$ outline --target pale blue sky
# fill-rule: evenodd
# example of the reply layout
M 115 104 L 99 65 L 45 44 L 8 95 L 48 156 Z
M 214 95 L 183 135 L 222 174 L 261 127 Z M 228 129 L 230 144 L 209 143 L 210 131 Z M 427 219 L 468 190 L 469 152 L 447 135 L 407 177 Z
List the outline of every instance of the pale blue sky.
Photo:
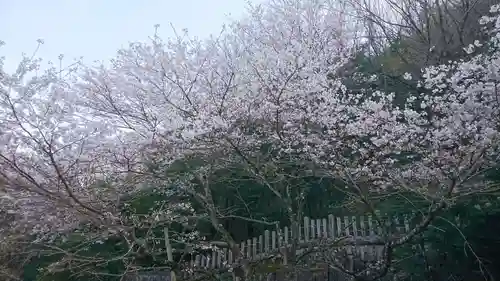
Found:
M 240 18 L 245 10 L 246 0 L 0 0 L 0 40 L 5 41 L 6 45 L 0 48 L 0 56 L 6 56 L 6 68 L 13 71 L 21 57 L 22 52 L 31 54 L 37 45 L 36 40 L 40 38 L 46 41 L 37 54 L 45 60 L 57 61 L 58 54 L 64 54 L 66 63 L 71 63 L 72 59 L 83 56 L 86 63 L 90 63 L 96 60 L 107 60 L 113 57 L 117 49 L 122 46 L 126 46 L 130 41 L 143 41 L 153 34 L 155 24 L 160 24 L 159 34 L 164 38 L 172 36 L 171 22 L 178 31 L 186 27 L 191 35 L 205 37 L 212 33 L 218 33 L 223 23 L 228 21 L 228 18 Z M 254 4 L 264 0 L 252 0 Z

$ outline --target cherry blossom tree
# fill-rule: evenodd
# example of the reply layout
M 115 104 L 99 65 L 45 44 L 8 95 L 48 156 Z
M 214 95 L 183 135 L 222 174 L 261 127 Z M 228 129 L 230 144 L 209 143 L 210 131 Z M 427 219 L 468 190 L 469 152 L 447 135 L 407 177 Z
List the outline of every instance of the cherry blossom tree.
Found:
M 395 93 L 384 93 L 378 90 L 352 94 L 335 76 L 355 48 L 356 31 L 338 21 L 340 14 L 334 1 L 272 1 L 266 6 L 251 7 L 249 17 L 234 23 L 218 37 L 203 41 L 180 36 L 165 43 L 155 36 L 151 44 L 133 44 L 129 49 L 121 50 L 111 69 L 88 69 L 85 78 L 88 83 L 80 83 L 79 93 L 85 95 L 83 103 L 93 114 L 124 128 L 133 136 L 153 144 L 154 150 L 161 157 L 156 160 L 167 165 L 180 158 L 195 157 L 202 162 L 177 179 L 183 188 L 206 206 L 214 227 L 222 234 L 238 259 L 239 250 L 228 232 L 220 226 L 209 186 L 210 174 L 218 168 L 244 164 L 251 175 L 272 190 L 288 212 L 292 225 L 297 225 L 301 218 L 297 203 L 307 191 L 291 184 L 291 179 L 312 174 L 319 174 L 343 180 L 343 187 L 369 207 L 371 214 L 378 217 L 369 199 L 370 194 L 403 190 L 417 193 L 429 200 L 429 209 L 420 223 L 402 238 L 385 240 L 385 262 L 371 270 L 371 279 L 386 274 L 391 261 L 392 250 L 405 243 L 428 226 L 437 213 L 445 209 L 456 195 L 481 190 L 483 185 L 477 183 L 478 177 L 496 161 L 498 131 L 497 127 L 496 64 L 486 64 L 487 60 L 495 61 L 496 55 L 479 54 L 465 61 L 430 67 L 423 70 L 420 84 L 421 93 L 408 99 L 403 107 L 393 104 Z M 285 159 L 301 168 L 292 174 L 283 172 L 281 165 Z M 362 279 L 366 271 L 354 274 Z M 413 79 L 407 74 L 404 79 Z
M 189 38 L 187 31 L 166 42 L 155 36 L 150 44 L 134 43 L 118 52 L 110 67 L 83 67 L 73 79 L 63 79 L 53 70 L 25 82 L 25 72 L 37 66 L 28 59 L 14 75 L 2 74 L 1 140 L 6 145 L 0 152 L 1 177 L 5 184 L 5 200 L 11 202 L 13 212 L 20 214 L 17 226 L 28 227 L 35 233 L 60 233 L 88 221 L 123 234 L 135 245 L 134 239 L 118 207 L 120 198 L 151 186 L 163 192 L 173 192 L 192 196 L 206 211 L 205 216 L 233 253 L 235 275 L 245 280 L 251 269 L 231 235 L 219 221 L 223 213 L 214 203 L 211 187 L 217 170 L 243 166 L 248 175 L 270 190 L 287 213 L 295 239 L 303 213 L 301 202 L 309 190 L 299 184 L 301 179 L 310 176 L 334 178 L 340 184 L 331 187 L 343 190 L 355 200 L 363 203 L 378 222 L 383 225 L 370 198 L 374 195 L 405 191 L 417 194 L 430 202 L 420 222 L 401 238 L 383 234 L 384 259 L 354 273 L 333 260 L 329 265 L 362 280 L 374 280 L 386 274 L 393 260 L 393 251 L 427 228 L 438 213 L 443 211 L 456 197 L 486 191 L 481 179 L 482 173 L 496 163 L 498 155 L 498 98 L 497 93 L 499 56 L 497 35 L 499 26 L 497 16 L 482 18 L 491 28 L 491 40 L 470 46 L 468 59 L 423 69 L 421 77 L 403 77 L 419 81 L 419 95 L 412 95 L 402 107 L 392 101 L 397 93 L 385 93 L 377 89 L 353 93 L 341 83 L 339 72 L 355 51 L 359 31 L 334 0 L 274 0 L 262 6 L 250 6 L 247 17 L 232 23 L 218 36 L 203 40 Z M 178 205 L 167 202 L 156 214 L 167 214 Z M 287 263 L 294 264 L 294 255 L 282 254 Z M 487 44 L 488 51 L 475 54 L 474 49 Z M 292 241 L 292 253 L 298 245 L 298 241 Z M 344 244 L 358 242 L 345 238 Z M 185 169 L 172 171 L 178 164 Z
M 49 273 L 66 270 L 68 264 L 84 272 L 90 268 L 117 260 L 131 263 L 138 254 L 151 251 L 161 254 L 166 254 L 163 233 L 160 238 L 151 233 L 151 229 L 163 228 L 170 233 L 170 243 L 189 244 L 200 239 L 198 233 L 194 231 L 188 218 L 196 216 L 190 203 L 166 183 L 162 185 L 161 193 L 164 198 L 144 212 L 126 211 L 131 201 L 158 186 L 144 185 L 139 176 L 129 172 L 144 164 L 144 145 L 133 145 L 130 138 L 124 143 L 122 133 L 108 123 L 93 118 L 84 107 L 79 106 L 78 97 L 72 87 L 79 62 L 64 69 L 52 67 L 43 72 L 39 70 L 41 61 L 34 53 L 32 57 L 25 57 L 14 74 L 5 73 L 0 63 L 0 171 L 2 213 L 8 218 L 3 222 L 1 236 L 2 243 L 26 250 L 17 254 L 29 256 L 32 252 L 46 254 L 65 254 L 65 258 L 48 266 Z M 126 243 L 127 250 L 117 256 L 91 259 L 80 253 L 93 244 L 101 244 L 108 239 L 117 237 Z M 73 239 L 82 242 L 70 250 L 62 248 L 61 244 Z M 174 231 L 172 224 L 187 226 L 187 230 Z M 142 230 L 148 230 L 147 234 L 137 237 Z M 201 247 L 197 242 L 192 248 Z
M 275 1 L 264 7 L 250 7 L 249 18 L 231 24 L 220 36 L 201 41 L 180 36 L 166 43 L 155 37 L 152 44 L 132 44 L 129 49 L 121 50 L 110 69 L 99 68 L 87 69 L 85 76 L 86 83 L 79 83 L 78 93 L 85 96 L 80 102 L 91 111 L 93 116 L 127 130 L 129 137 L 152 144 L 162 164 L 167 165 L 180 158 L 195 157 L 203 163 L 177 178 L 187 193 L 191 194 L 207 208 L 213 225 L 227 241 L 235 257 L 239 257 L 239 249 L 227 231 L 220 227 L 209 186 L 212 172 L 220 168 L 243 163 L 250 174 L 272 190 L 287 210 L 292 221 L 296 223 L 301 219 L 300 210 L 294 210 L 295 201 L 305 196 L 304 192 L 291 189 L 292 185 L 277 186 L 262 171 L 272 169 L 285 157 L 291 157 L 302 166 L 312 164 L 316 156 L 305 152 L 316 137 L 318 123 L 329 112 L 322 110 L 329 105 L 320 101 L 336 91 L 343 91 L 340 82 L 328 79 L 347 58 L 357 31 L 341 21 L 338 4 L 333 1 L 315 1 L 308 3 L 297 1 Z M 263 163 L 255 163 L 263 145 L 269 145 L 272 150 Z M 299 178 L 309 175 L 305 172 L 297 174 Z M 293 178 L 286 175 L 283 183 Z

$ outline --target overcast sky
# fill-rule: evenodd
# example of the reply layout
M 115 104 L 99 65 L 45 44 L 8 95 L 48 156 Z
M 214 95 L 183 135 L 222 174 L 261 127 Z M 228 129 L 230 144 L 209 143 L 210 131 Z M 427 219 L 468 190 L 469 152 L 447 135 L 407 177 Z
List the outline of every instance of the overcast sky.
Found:
M 45 60 L 57 61 L 58 54 L 64 54 L 66 63 L 70 63 L 72 59 L 83 56 L 85 62 L 90 63 L 96 60 L 108 60 L 113 57 L 117 49 L 131 41 L 143 41 L 153 34 L 155 24 L 160 24 L 159 32 L 162 38 L 171 37 L 172 33 L 171 22 L 178 31 L 186 27 L 193 36 L 205 37 L 210 34 L 219 32 L 222 24 L 230 18 L 238 18 L 245 12 L 246 0 L 0 0 L 0 39 L 7 44 L 0 48 L 0 56 L 6 56 L 6 63 L 5 67 L 9 70 L 13 70 L 19 61 L 23 52 L 31 54 L 36 47 L 38 38 L 43 39 L 45 43 L 37 54 Z M 254 4 L 264 0 L 252 0 Z

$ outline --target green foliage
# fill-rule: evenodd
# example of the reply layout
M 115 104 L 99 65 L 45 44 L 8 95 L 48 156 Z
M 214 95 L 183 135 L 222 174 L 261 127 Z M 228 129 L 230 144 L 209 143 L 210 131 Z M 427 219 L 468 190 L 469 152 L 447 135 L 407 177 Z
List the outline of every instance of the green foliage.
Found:
M 490 280 L 495 275 L 497 279 L 499 275 L 500 260 L 497 254 L 500 249 L 500 239 L 497 234 L 500 229 L 500 201 L 496 195 L 472 198 L 466 202 L 462 202 L 452 207 L 434 221 L 431 227 L 411 243 L 397 250 L 395 254 L 398 261 L 394 264 L 396 272 L 400 272 L 400 280 Z
M 484 193 L 459 198 L 435 219 L 427 230 L 422 233 L 409 244 L 395 250 L 395 261 L 393 271 L 398 273 L 398 280 L 432 281 L 449 280 L 497 280 L 500 276 L 500 259 L 498 255 L 500 251 L 500 238 L 498 234 L 500 230 L 500 192 Z M 425 206 L 429 203 L 415 196 L 411 197 L 407 194 L 399 195 L 395 194 L 376 206 L 384 212 L 397 213 L 405 210 L 426 210 Z M 496 182 L 500 182 L 500 169 L 494 169 L 487 173 L 487 179 Z

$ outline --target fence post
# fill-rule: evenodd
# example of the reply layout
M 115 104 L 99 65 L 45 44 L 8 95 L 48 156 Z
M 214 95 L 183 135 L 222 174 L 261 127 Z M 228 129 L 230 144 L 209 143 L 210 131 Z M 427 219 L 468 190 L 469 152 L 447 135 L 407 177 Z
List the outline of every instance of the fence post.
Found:
M 169 232 L 167 227 L 164 228 L 164 233 L 165 245 L 167 253 L 167 258 L 170 263 L 173 263 L 173 258 L 172 249 L 169 238 Z M 174 271 L 172 270 L 170 270 L 170 276 L 172 281 L 176 281 L 176 276 Z

